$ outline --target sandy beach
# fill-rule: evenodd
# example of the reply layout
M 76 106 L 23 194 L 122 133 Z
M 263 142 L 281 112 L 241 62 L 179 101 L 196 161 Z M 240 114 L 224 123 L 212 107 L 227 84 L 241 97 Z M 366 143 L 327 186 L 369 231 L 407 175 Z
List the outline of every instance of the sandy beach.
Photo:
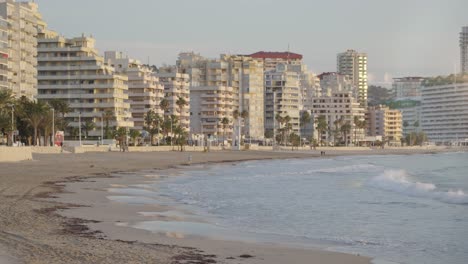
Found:
M 199 152 L 117 153 L 55 154 L 35 154 L 32 161 L 0 164 L 0 263 L 175 263 L 357 263 L 370 263 L 370 258 L 318 250 L 285 248 L 281 246 L 216 240 L 194 237 L 186 237 L 182 238 L 169 234 L 162 235 L 117 225 L 116 219 L 123 222 L 137 220 L 138 214 L 134 211 L 144 208 L 131 208 L 114 204 L 110 206 L 102 189 L 111 184 L 125 184 L 129 177 L 109 178 L 112 172 L 128 172 L 146 169 L 157 170 L 172 169 L 179 165 L 187 164 L 190 155 L 194 164 L 243 161 L 248 160 L 320 157 L 320 151 L 288 152 L 271 152 L 261 151 L 233 152 L 227 151 L 204 153 Z M 460 150 L 456 149 L 417 149 L 407 150 L 389 149 L 383 150 L 349 151 L 343 150 L 327 151 L 327 156 L 338 155 L 366 155 L 430 153 Z M 163 211 L 171 209 L 155 205 L 151 211 Z

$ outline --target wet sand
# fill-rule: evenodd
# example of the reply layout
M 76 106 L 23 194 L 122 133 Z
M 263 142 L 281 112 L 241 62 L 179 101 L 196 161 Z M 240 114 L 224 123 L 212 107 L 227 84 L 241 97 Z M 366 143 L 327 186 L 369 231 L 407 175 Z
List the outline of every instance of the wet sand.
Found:
M 181 153 L 177 152 L 140 153 L 97 153 L 75 154 L 50 154 L 34 155 L 34 160 L 14 163 L 0 163 L 0 251 L 3 247 L 6 254 L 0 253 L 0 262 L 15 260 L 20 263 L 207 263 L 369 263 L 369 259 L 352 255 L 315 250 L 290 249 L 275 245 L 267 245 L 213 240 L 195 237 L 177 238 L 115 225 L 118 218 L 109 213 L 105 219 L 100 218 L 97 208 L 109 202 L 98 197 L 103 194 L 97 182 L 106 180 L 112 172 L 148 169 L 161 170 L 187 163 L 190 154 L 194 163 L 214 163 L 260 159 L 303 158 L 320 157 L 320 151 L 303 153 L 293 152 L 271 152 L 251 151 L 240 152 Z M 66 201 L 65 183 L 81 182 L 89 187 L 74 190 L 76 196 Z M 335 155 L 398 154 L 394 152 L 358 151 L 357 152 L 329 153 Z M 132 211 L 115 211 L 115 216 L 132 217 Z M 85 214 L 82 209 L 96 210 L 95 213 Z M 239 255 L 252 255 L 254 258 L 240 258 Z M 62 200 L 50 199 L 63 194 Z M 96 197 L 91 195 L 86 189 L 95 193 Z M 425 153 L 433 153 L 433 150 L 424 150 Z M 158 208 L 164 210 L 168 208 Z

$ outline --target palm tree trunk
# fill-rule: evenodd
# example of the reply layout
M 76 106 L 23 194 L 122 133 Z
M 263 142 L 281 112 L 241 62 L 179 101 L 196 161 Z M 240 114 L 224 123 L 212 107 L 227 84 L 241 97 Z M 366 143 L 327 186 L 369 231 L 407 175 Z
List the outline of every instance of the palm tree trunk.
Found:
M 37 146 L 37 144 L 38 130 L 37 132 L 38 129 L 36 125 L 34 128 L 34 134 L 33 145 L 36 146 Z

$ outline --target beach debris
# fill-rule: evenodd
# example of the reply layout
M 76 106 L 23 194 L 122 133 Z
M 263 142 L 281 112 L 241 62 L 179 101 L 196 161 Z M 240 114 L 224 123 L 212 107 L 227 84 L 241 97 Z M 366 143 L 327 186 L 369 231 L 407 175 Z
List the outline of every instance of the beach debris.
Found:
M 196 251 L 190 251 L 173 257 L 173 262 L 170 263 L 172 264 L 204 264 L 217 263 L 215 259 L 217 257 L 216 255 L 204 254 L 200 253 Z
M 238 257 L 240 258 L 253 258 L 254 256 L 247 254 L 243 254 Z

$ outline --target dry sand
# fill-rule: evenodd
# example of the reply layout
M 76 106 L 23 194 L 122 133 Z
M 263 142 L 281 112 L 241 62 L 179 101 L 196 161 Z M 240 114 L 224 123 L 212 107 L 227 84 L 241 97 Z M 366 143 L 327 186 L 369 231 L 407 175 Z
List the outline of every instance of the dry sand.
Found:
M 106 178 L 111 172 L 122 171 L 135 171 L 143 169 L 167 169 L 187 162 L 189 153 L 171 152 L 159 152 L 157 153 L 98 153 L 76 154 L 52 154 L 34 155 L 34 160 L 15 163 L 0 163 L 0 263 L 166 263 L 170 264 L 185 263 L 363 263 L 369 263 L 369 259 L 351 255 L 313 250 L 303 250 L 236 242 L 216 241 L 198 238 L 172 239 L 129 228 L 116 227 L 109 218 L 107 223 L 86 220 L 98 220 L 89 215 L 65 217 L 58 214 L 57 209 L 62 209 L 76 207 L 79 213 L 80 208 L 91 196 L 84 191 L 78 191 L 77 196 L 68 202 L 52 199 L 57 193 L 63 193 L 65 183 L 84 181 L 88 182 L 98 178 Z M 320 152 L 297 153 L 291 152 L 250 152 L 226 152 L 192 153 L 192 163 L 222 162 L 261 159 L 318 157 Z M 400 152 L 389 151 L 345 151 L 345 155 L 370 154 L 396 154 Z M 256 257 L 245 259 L 239 258 L 239 254 L 248 254 Z M 332 152 L 333 156 L 344 154 L 339 152 Z M 96 204 L 101 200 L 97 197 L 92 203 Z M 120 215 L 133 215 L 123 211 Z M 433 150 L 424 150 L 425 153 L 433 153 Z M 403 153 L 415 153 L 414 149 Z M 76 210 L 64 210 L 65 214 Z M 224 259 L 226 255 L 236 259 Z

